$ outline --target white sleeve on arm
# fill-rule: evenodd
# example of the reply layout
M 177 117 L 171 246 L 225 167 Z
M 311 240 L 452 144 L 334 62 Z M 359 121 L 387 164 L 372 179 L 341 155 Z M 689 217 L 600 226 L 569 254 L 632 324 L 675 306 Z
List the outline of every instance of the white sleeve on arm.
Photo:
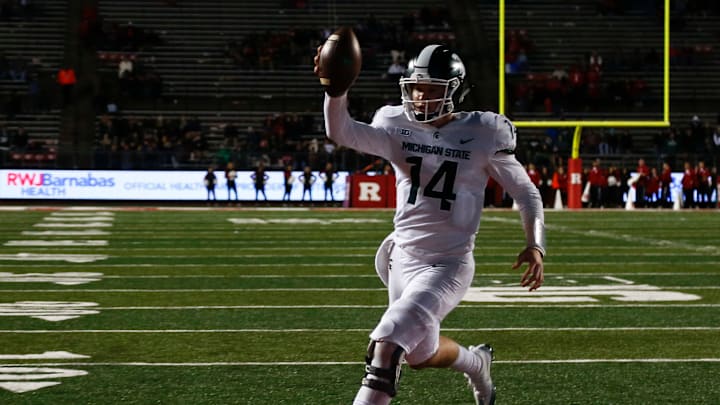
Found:
M 350 116 L 347 109 L 347 95 L 343 95 L 339 97 L 331 97 L 326 94 L 324 104 L 324 113 L 326 133 L 327 137 L 336 143 L 356 150 L 361 152 L 379 156 L 385 158 L 389 158 L 388 153 L 390 149 L 390 138 L 388 133 L 384 129 L 371 126 L 367 124 L 353 120 Z
M 541 196 L 537 188 L 531 181 L 525 170 L 515 157 L 514 152 L 516 146 L 515 141 L 514 127 L 508 122 L 499 124 L 499 130 L 496 136 L 496 149 L 490 159 L 489 171 L 491 176 L 508 192 L 518 205 L 526 237 L 527 247 L 532 247 L 539 250 L 545 257 L 545 237 L 544 214 Z

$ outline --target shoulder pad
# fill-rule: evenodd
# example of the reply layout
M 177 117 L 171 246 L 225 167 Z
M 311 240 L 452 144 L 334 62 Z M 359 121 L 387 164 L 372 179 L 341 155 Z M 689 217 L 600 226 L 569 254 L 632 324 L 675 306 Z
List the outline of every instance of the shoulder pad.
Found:
M 517 132 L 516 128 L 506 116 L 498 114 L 494 114 L 495 128 L 495 153 L 515 154 L 517 142 Z
M 383 106 L 376 111 L 373 117 L 372 124 L 374 126 L 381 123 L 385 120 L 398 117 L 404 115 L 404 109 L 400 106 Z

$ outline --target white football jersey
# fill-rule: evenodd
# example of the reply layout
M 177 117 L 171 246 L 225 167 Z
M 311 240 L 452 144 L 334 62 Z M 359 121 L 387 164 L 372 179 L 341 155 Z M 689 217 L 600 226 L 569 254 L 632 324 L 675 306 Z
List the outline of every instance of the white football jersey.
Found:
M 370 125 L 353 120 L 347 113 L 347 96 L 332 98 L 326 96 L 324 111 L 327 136 L 338 144 L 366 153 L 382 157 L 391 162 L 396 173 L 397 205 L 394 221 L 396 245 L 411 253 L 424 256 L 461 255 L 472 250 L 484 203 L 484 191 L 490 175 L 517 201 L 522 217 L 528 246 L 537 247 L 544 255 L 544 232 L 542 204 L 538 190 L 531 182 L 523 167 L 515 158 L 516 136 L 515 128 L 506 117 L 490 112 L 456 112 L 454 119 L 440 128 L 412 121 L 406 117 L 402 106 L 384 106 L 377 111 Z

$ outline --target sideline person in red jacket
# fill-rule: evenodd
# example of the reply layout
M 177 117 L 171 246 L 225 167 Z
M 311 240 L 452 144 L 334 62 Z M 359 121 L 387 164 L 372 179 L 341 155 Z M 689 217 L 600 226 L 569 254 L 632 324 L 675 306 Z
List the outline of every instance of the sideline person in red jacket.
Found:
M 691 208 L 696 206 L 694 197 L 694 193 L 696 188 L 696 184 L 697 180 L 695 171 L 689 162 L 684 162 L 684 172 L 682 180 L 683 196 L 684 197 L 683 208 Z

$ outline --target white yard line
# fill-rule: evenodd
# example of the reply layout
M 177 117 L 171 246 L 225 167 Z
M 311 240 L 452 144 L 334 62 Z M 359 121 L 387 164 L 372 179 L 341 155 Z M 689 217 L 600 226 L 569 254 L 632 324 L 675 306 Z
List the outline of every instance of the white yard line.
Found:
M 368 328 L 326 329 L 319 328 L 315 329 L 302 328 L 290 329 L 258 329 L 248 328 L 246 329 L 124 329 L 51 330 L 0 330 L 1 334 L 218 334 L 231 333 L 235 334 L 250 333 L 266 333 L 270 334 L 293 333 L 338 333 L 357 332 L 364 333 L 368 332 Z M 544 327 L 518 327 L 496 328 L 442 328 L 441 332 L 587 332 L 635 332 L 658 331 L 720 331 L 720 327 L 676 327 L 562 327 L 558 328 Z
M 256 268 L 277 267 L 288 268 L 289 266 L 296 267 L 351 267 L 370 266 L 370 263 L 335 263 L 317 264 L 301 263 L 297 264 L 279 263 L 254 264 L 246 263 L 237 264 L 231 263 L 215 263 L 211 264 L 205 263 L 186 263 L 168 264 L 153 264 L 149 263 L 129 264 L 118 264 L 96 263 L 93 264 L 94 267 L 121 267 L 125 268 L 132 267 L 134 268 L 139 267 L 147 268 L 170 267 L 176 268 L 179 267 L 210 267 L 214 268 L 221 267 L 230 267 L 234 268 L 251 267 Z M 23 264 L 22 268 L 35 267 L 47 267 L 51 265 Z M 16 267 L 19 265 L 8 265 L 0 264 L 0 267 Z
M 130 306 L 126 307 L 99 307 L 98 310 L 162 310 L 195 310 L 208 309 L 212 310 L 235 309 L 368 309 L 385 308 L 388 306 L 384 304 L 380 305 L 280 305 L 276 306 L 254 305 L 231 305 L 209 306 L 140 306 L 134 307 Z
M 104 293 L 159 293 L 166 292 L 170 293 L 199 292 L 206 292 L 210 293 L 215 292 L 287 292 L 310 291 L 326 292 L 331 291 L 338 291 L 342 292 L 353 291 L 388 291 L 384 287 L 382 288 L 254 288 L 238 288 L 216 289 L 12 289 L 0 290 L 4 292 L 41 293 L 55 292 L 66 293 L 72 292 L 75 293 L 79 292 Z
M 340 361 L 299 361 L 285 362 L 278 362 L 73 362 L 51 363 L 31 363 L 36 367 L 94 366 L 120 366 L 143 367 L 217 367 L 240 366 L 329 366 L 364 365 L 364 362 L 350 361 L 346 362 Z M 495 360 L 492 364 L 505 364 L 509 365 L 520 364 L 581 364 L 604 363 L 720 363 L 720 358 L 627 358 L 601 359 L 551 359 L 507 360 Z M 0 364 L 4 367 L 20 365 L 19 364 Z
M 342 262 L 314 264 L 308 263 L 298 263 L 294 264 L 282 263 L 263 263 L 259 264 L 243 263 L 189 263 L 185 259 L 183 263 L 168 264 L 150 263 L 124 264 L 102 263 L 96 263 L 92 266 L 99 267 L 146 267 L 150 268 L 169 267 L 177 268 L 180 267 L 229 267 L 233 268 L 250 267 L 262 268 L 273 267 L 280 267 L 284 268 L 293 267 L 371 267 L 373 263 L 350 263 Z M 558 263 L 547 260 L 545 263 L 546 267 L 552 265 L 553 268 L 562 267 L 584 267 L 588 266 L 599 267 L 609 266 L 616 267 L 621 263 L 598 263 L 597 261 L 589 262 L 572 262 Z M 617 275 L 652 275 L 673 274 L 677 275 L 690 274 L 696 274 L 715 275 L 720 274 L 720 272 L 694 273 L 669 273 L 655 272 L 633 273 L 561 273 L 566 276 L 589 274 L 598 275 L 616 274 Z M 512 261 L 503 261 L 501 262 L 494 262 L 476 263 L 476 268 L 490 267 L 503 268 L 509 268 Z M 630 265 L 667 265 L 667 260 L 631 262 Z M 478 276 L 491 276 L 499 274 L 521 275 L 519 271 L 516 273 L 477 273 Z M 712 266 L 720 265 L 720 261 L 705 261 L 699 264 L 712 268 Z M 49 265 L 27 264 L 23 264 L 23 267 L 46 267 Z M 0 267 L 17 267 L 17 265 L 10 265 L 0 264 Z M 178 256 L 165 256 L 161 258 L 175 258 Z
M 285 278 L 289 279 L 296 278 L 377 278 L 377 274 L 370 273 L 366 274 L 156 274 L 134 275 L 112 274 L 104 274 L 103 278 L 120 279 L 166 279 L 207 278 Z M 589 272 L 587 273 L 562 273 L 563 278 L 587 278 L 600 277 L 605 278 L 609 274 L 620 276 L 651 276 L 655 277 L 672 276 L 696 276 L 700 277 L 711 276 L 720 276 L 720 272 L 652 272 L 622 273 L 601 273 Z M 362 264 L 331 263 L 322 265 L 312 264 L 298 264 L 292 266 L 303 267 L 344 267 L 349 266 L 354 267 L 367 266 Z M 520 273 L 511 272 L 509 273 L 477 273 L 476 277 L 481 279 L 493 277 L 519 277 Z M 95 263 L 92 267 L 158 267 L 159 265 L 144 264 L 136 265 Z M 287 265 L 251 264 L 227 264 L 222 267 L 287 267 Z M 46 267 L 57 270 L 50 265 L 23 264 L 23 268 L 30 267 Z M 0 265 L 0 267 L 17 267 L 17 265 Z M 214 263 L 211 267 L 219 267 L 220 265 Z M 174 267 L 183 265 L 165 265 Z
M 376 305 L 207 305 L 185 306 L 122 306 L 94 307 L 95 310 L 101 311 L 118 310 L 123 311 L 144 310 L 161 311 L 166 310 L 170 311 L 183 310 L 225 310 L 229 309 L 246 310 L 253 310 L 257 309 L 266 310 L 311 309 L 383 309 L 388 306 L 384 304 Z M 553 309 L 557 308 L 572 309 L 578 309 L 599 308 L 603 309 L 626 308 L 719 308 L 720 304 L 618 304 L 614 305 L 596 304 L 579 304 L 575 305 L 567 304 L 550 304 L 477 304 L 471 305 L 461 304 L 456 308 L 471 309 L 530 309 Z
M 609 281 L 611 281 L 627 285 L 634 284 L 634 282 L 632 281 L 616 277 L 610 276 L 604 276 L 603 278 Z
M 584 230 L 580 230 L 567 226 L 551 224 L 545 224 L 548 230 L 560 232 L 566 234 L 575 234 L 586 238 L 591 237 L 599 237 L 614 240 L 621 240 L 637 244 L 640 243 L 644 245 L 668 247 L 684 249 L 701 253 L 715 255 L 720 254 L 720 247 L 711 245 L 695 245 L 687 243 L 667 240 L 660 240 L 610 232 L 592 229 Z M 494 222 L 517 224 L 521 223 L 519 219 L 515 219 L 495 217 L 483 218 L 483 221 Z M 617 256 L 614 252 L 612 255 Z
M 208 278 L 213 279 L 217 278 L 226 279 L 238 278 L 243 279 L 272 279 L 277 278 L 282 279 L 305 278 L 378 278 L 377 274 L 361 274 L 339 275 L 327 275 L 323 274 L 319 275 L 312 275 L 310 274 L 300 275 L 245 275 L 239 274 L 241 275 L 103 275 L 103 279 L 176 279 L 199 278 Z
M 358 292 L 387 291 L 386 287 L 380 288 L 324 288 L 318 287 L 316 288 L 243 288 L 193 289 L 96 289 L 92 288 L 82 289 L 0 289 L 0 291 L 6 292 L 23 293 L 135 293 L 160 293 L 164 292 L 171 293 L 204 292 L 212 293 L 217 292 L 320 292 Z M 654 286 L 663 289 L 690 290 L 719 290 L 720 286 Z M 595 286 L 586 288 L 597 288 Z M 609 285 L 607 287 L 615 287 Z M 548 291 L 547 287 L 544 291 Z
M 50 215 L 54 217 L 84 217 L 103 216 L 107 216 L 112 217 L 115 215 L 113 212 L 102 211 L 98 212 L 52 212 Z
M 377 274 L 243 274 L 221 275 L 195 274 L 171 275 L 109 275 L 105 274 L 102 278 L 115 279 L 164 279 L 207 278 L 257 278 L 261 279 L 274 278 L 286 279 L 301 278 L 377 278 Z M 563 273 L 563 277 L 584 278 L 600 277 L 610 281 L 614 281 L 626 284 L 633 284 L 633 281 L 623 279 L 606 275 L 609 273 Z M 638 276 L 702 276 L 715 275 L 720 276 L 720 272 L 712 273 L 703 272 L 697 273 L 689 272 L 687 273 L 612 273 L 617 275 Z M 478 278 L 499 277 L 518 277 L 519 273 L 483 273 L 477 275 Z
M 97 310 L 190 310 L 211 309 L 209 310 L 222 309 L 366 309 L 387 308 L 385 304 L 377 305 L 222 305 L 216 306 L 210 305 L 188 306 L 127 306 L 105 307 L 98 307 Z M 541 305 L 531 304 L 527 305 L 523 304 L 492 304 L 488 305 L 482 304 L 469 305 L 461 304 L 455 308 L 491 308 L 495 309 L 510 308 L 515 308 L 519 309 L 526 308 L 601 308 L 605 309 L 610 308 L 673 308 L 677 307 L 686 308 L 711 308 L 720 307 L 720 304 L 619 304 L 615 305 L 595 304 L 580 304 L 576 305 L 562 304 L 545 304 Z

